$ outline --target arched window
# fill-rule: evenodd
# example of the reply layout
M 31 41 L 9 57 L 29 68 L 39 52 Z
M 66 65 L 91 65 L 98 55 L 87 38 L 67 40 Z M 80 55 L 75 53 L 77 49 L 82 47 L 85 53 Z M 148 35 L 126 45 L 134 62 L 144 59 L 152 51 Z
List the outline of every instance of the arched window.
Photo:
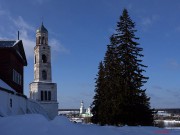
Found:
M 51 91 L 48 91 L 48 99 L 50 102 L 51 98 Z
M 42 61 L 43 63 L 47 63 L 47 59 L 46 55 L 43 54 L 42 57 Z
M 45 44 L 45 41 L 43 36 L 42 39 L 42 44 Z
M 32 92 L 30 90 L 30 98 L 32 98 Z
M 45 100 L 47 100 L 47 91 L 45 91 Z
M 42 76 L 43 80 L 46 80 L 47 78 L 47 73 L 44 69 L 42 72 Z
M 46 44 L 48 44 L 48 38 L 46 38 Z
M 36 63 L 36 54 L 34 59 L 35 65 Z
M 38 44 L 38 37 L 36 37 L 36 44 Z
M 39 37 L 39 39 L 38 43 L 41 44 L 41 37 Z
M 41 101 L 43 101 L 44 100 L 43 95 L 43 91 L 41 91 Z

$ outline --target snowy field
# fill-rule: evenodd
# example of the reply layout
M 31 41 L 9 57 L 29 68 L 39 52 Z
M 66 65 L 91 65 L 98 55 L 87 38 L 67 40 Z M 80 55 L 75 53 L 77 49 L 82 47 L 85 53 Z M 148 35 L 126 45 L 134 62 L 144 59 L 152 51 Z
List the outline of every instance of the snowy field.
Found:
M 0 117 L 0 135 L 166 135 L 180 135 L 180 130 L 178 129 L 163 129 L 155 127 L 131 127 L 125 126 L 125 127 L 99 126 L 91 124 L 91 125 L 80 124 L 76 124 L 69 121 L 67 118 L 58 116 L 54 120 L 50 121 L 47 120 L 44 116 L 35 114 L 30 114 L 28 115 L 23 115 L 4 117 Z

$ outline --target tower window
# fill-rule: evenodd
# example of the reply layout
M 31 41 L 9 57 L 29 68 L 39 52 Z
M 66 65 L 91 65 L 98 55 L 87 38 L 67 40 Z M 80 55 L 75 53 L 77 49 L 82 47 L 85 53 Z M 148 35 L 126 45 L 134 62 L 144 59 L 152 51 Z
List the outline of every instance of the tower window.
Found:
M 42 61 L 43 63 L 47 63 L 47 59 L 46 55 L 43 54 L 42 57 Z
M 51 91 L 48 91 L 48 99 L 50 102 L 51 98 Z
M 47 91 L 45 91 L 45 100 L 47 100 Z
M 43 36 L 42 39 L 42 44 L 45 44 L 45 41 Z
M 30 90 L 30 98 L 32 98 L 32 92 Z
M 46 40 L 46 44 L 48 44 L 48 39 L 46 38 L 45 42 Z
M 41 37 L 39 37 L 39 39 L 38 43 L 41 44 Z
M 36 37 L 36 44 L 38 44 L 38 37 Z
M 43 101 L 44 100 L 43 95 L 43 91 L 41 91 L 41 101 Z
M 47 40 L 45 38 L 45 43 L 47 46 Z
M 35 63 L 36 65 L 36 54 L 34 59 Z
M 42 76 L 43 80 L 46 80 L 47 78 L 47 73 L 44 69 L 42 72 Z

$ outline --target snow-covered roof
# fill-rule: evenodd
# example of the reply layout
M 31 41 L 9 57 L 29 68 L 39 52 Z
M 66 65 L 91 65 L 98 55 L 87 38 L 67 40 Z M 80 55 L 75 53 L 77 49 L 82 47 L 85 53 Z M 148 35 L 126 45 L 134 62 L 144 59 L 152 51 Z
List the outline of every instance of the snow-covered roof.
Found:
M 5 89 L 8 90 L 15 92 L 16 91 L 12 88 L 6 83 L 2 80 L 0 78 L 0 87 Z
M 17 41 L 5 40 L 1 40 L 0 43 L 0 47 L 3 48 L 13 47 L 16 42 Z

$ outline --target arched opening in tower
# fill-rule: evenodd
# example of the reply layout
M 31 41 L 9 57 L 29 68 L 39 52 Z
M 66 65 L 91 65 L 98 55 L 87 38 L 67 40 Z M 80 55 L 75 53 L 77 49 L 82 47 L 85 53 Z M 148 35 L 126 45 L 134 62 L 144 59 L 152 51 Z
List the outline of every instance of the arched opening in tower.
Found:
M 47 63 L 47 59 L 46 55 L 43 54 L 42 57 L 42 61 L 43 63 Z
M 47 78 L 47 73 L 44 69 L 42 72 L 42 76 L 43 80 L 46 80 Z

